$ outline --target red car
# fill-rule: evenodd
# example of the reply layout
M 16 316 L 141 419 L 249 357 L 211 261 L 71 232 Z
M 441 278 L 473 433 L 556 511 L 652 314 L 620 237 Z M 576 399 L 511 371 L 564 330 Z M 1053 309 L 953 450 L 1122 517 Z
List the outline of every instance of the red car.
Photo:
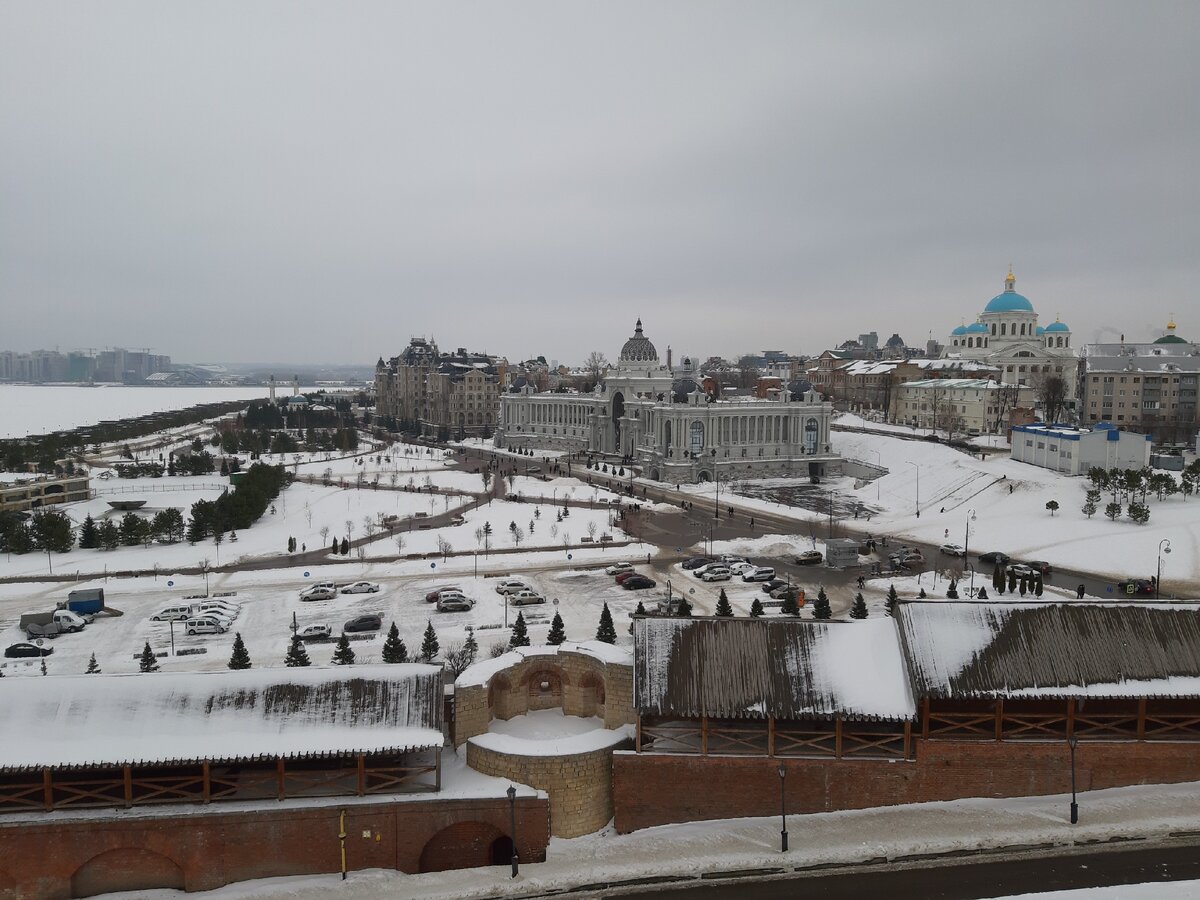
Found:
M 623 585 L 625 581 L 637 574 L 636 571 L 631 570 L 629 571 L 622 572 L 615 576 L 615 583 Z

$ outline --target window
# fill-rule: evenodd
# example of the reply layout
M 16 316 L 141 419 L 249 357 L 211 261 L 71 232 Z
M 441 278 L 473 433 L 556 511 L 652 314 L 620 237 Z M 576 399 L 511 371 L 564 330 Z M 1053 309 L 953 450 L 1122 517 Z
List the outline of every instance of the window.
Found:
M 804 447 L 806 452 L 811 454 L 816 452 L 819 434 L 819 422 L 814 418 L 809 418 L 805 421 L 804 432 Z
M 704 425 L 698 421 L 693 421 L 690 426 L 689 431 L 689 447 L 692 453 L 698 454 L 704 449 Z

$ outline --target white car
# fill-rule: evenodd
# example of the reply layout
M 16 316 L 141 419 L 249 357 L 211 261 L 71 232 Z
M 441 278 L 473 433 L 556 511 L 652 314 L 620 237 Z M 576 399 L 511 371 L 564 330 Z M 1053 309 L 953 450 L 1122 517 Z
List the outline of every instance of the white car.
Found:
M 756 566 L 748 562 L 742 562 L 731 563 L 728 567 L 733 575 L 738 575 L 740 576 L 755 570 Z
M 225 633 L 228 629 L 228 625 L 211 616 L 201 616 L 186 620 L 185 627 L 187 634 L 192 635 L 204 633 Z
M 450 591 L 446 591 L 441 593 L 437 602 L 436 609 L 440 612 L 455 612 L 468 611 L 472 609 L 474 605 L 474 601 L 460 592 Z
M 965 547 L 954 543 L 947 543 L 942 545 L 941 545 L 939 549 L 942 554 L 953 556 L 962 557 L 966 555 Z
M 723 566 L 709 566 L 700 577 L 704 582 L 726 581 L 731 579 L 732 575 L 729 569 Z
M 495 587 L 495 591 L 500 594 L 510 594 L 525 590 L 532 590 L 532 586 L 525 582 L 517 579 L 506 579 L 499 582 Z
M 322 584 L 316 584 L 300 592 L 300 600 L 305 601 L 312 601 L 333 599 L 337 596 L 337 592 L 333 587 Z
M 374 593 L 380 591 L 380 585 L 366 581 L 359 581 L 340 588 L 342 594 L 369 593 Z
M 221 601 L 205 601 L 197 604 L 194 608 L 198 613 L 214 613 L 230 619 L 236 619 L 240 612 L 240 607 L 225 603 Z
M 186 605 L 180 606 L 173 606 L 165 608 L 151 617 L 151 621 L 185 621 L 192 616 L 191 606 Z
M 613 576 L 629 571 L 632 571 L 634 567 L 630 562 L 620 562 L 606 567 L 604 571 L 606 575 Z
M 545 597 L 532 590 L 523 590 L 508 595 L 508 602 L 512 605 L 520 606 L 527 605 L 542 604 L 546 602 Z
M 302 641 L 330 639 L 332 632 L 331 626 L 326 624 L 315 624 L 305 626 L 299 629 L 296 634 Z

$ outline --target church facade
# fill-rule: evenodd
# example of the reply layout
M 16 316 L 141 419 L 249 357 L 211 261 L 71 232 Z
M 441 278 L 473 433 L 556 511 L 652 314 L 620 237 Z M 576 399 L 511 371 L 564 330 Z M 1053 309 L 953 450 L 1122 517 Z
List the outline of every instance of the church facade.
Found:
M 501 397 L 495 445 L 617 457 L 635 465 L 644 477 L 678 484 L 752 477 L 819 476 L 839 472 L 841 459 L 831 451 L 830 430 L 832 407 L 806 382 L 793 382 L 762 397 L 715 398 L 703 390 L 698 377 L 674 377 L 670 367 L 661 363 L 655 345 L 644 335 L 640 318 L 633 334 L 625 343 L 615 366 L 592 392 L 536 392 L 531 385 L 517 384 Z

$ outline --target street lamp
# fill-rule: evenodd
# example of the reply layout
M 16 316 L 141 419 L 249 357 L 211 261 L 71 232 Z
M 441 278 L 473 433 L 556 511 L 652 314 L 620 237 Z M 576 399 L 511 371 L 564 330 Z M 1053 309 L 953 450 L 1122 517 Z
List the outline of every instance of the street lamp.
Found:
M 1078 823 L 1078 805 L 1076 801 L 1076 777 L 1075 754 L 1078 743 L 1078 738 L 1073 734 L 1066 739 L 1070 748 L 1071 760 L 1071 791 L 1072 797 L 1070 807 L 1070 821 L 1073 825 Z
M 519 865 L 517 849 L 517 837 L 515 819 L 515 805 L 516 791 L 515 787 L 510 785 L 506 792 L 510 805 L 510 826 L 512 846 L 511 867 L 511 877 L 515 878 L 518 874 Z
M 1161 582 L 1162 555 L 1171 553 L 1170 539 L 1164 539 L 1160 541 L 1157 562 L 1157 572 L 1155 584 L 1155 594 L 1156 600 L 1160 598 Z
M 876 473 L 877 495 L 877 502 L 880 502 L 880 481 L 881 477 L 880 473 Z M 881 452 L 877 450 L 872 451 L 877 457 L 877 468 L 882 470 L 881 457 Z
M 969 539 L 971 531 L 971 523 L 976 520 L 976 510 L 972 508 L 967 511 L 965 530 L 964 545 L 964 566 L 969 567 L 971 575 L 970 588 L 969 596 L 974 596 L 974 567 L 970 565 L 969 558 Z
M 777 770 L 779 776 L 780 782 L 781 816 L 781 852 L 788 852 L 788 834 L 786 826 L 786 769 L 781 763 Z
M 919 508 L 919 476 L 920 464 L 910 461 L 908 461 L 910 465 L 914 466 L 916 473 L 915 505 L 916 516 L 919 518 L 920 509 Z

